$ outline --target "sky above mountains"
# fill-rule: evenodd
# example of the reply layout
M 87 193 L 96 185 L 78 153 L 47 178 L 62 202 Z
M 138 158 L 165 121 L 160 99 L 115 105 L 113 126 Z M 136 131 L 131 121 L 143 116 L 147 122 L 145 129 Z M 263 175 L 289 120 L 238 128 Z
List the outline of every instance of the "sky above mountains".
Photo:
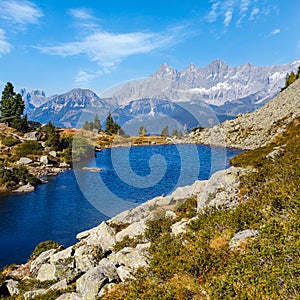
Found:
M 300 0 L 283 1 L 263 0 L 186 0 L 170 0 L 134 1 L 114 0 L 106 1 L 78 0 L 72 1 L 62 0 L 40 1 L 0 0 L 0 89 L 8 81 L 12 82 L 17 90 L 24 87 L 28 90 L 39 88 L 45 90 L 47 95 L 65 92 L 76 87 L 89 88 L 99 94 L 113 86 L 125 81 L 144 77 L 150 75 L 164 62 L 180 70 L 186 68 L 188 64 L 192 63 L 200 67 L 207 65 L 213 60 L 218 58 L 233 66 L 250 62 L 255 65 L 270 65 L 287 63 L 300 58 Z

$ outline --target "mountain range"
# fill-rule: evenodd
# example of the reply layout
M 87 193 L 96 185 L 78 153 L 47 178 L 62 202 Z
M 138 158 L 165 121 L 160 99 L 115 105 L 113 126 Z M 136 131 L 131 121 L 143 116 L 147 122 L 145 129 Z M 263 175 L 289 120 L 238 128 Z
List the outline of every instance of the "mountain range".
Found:
M 125 126 L 129 134 L 136 134 L 136 128 L 144 123 L 148 126 L 155 124 L 160 126 L 155 126 L 147 132 L 158 131 L 172 119 L 172 126 L 176 128 L 213 125 L 232 118 L 241 113 L 250 112 L 260 107 L 271 99 L 276 96 L 285 83 L 286 74 L 292 71 L 296 72 L 300 63 L 300 59 L 287 64 L 272 66 L 254 66 L 248 63 L 240 66 L 231 67 L 221 60 L 214 60 L 207 66 L 201 68 L 191 64 L 184 71 L 179 71 L 164 62 L 155 73 L 144 79 L 128 82 L 119 86 L 104 94 L 100 97 L 88 89 L 74 89 L 64 94 L 47 97 L 44 91 L 38 90 L 27 92 L 24 88 L 20 91 L 26 105 L 26 109 L 29 119 L 45 123 L 50 121 L 59 126 L 66 127 L 81 127 L 85 120 L 92 120 L 96 112 L 102 122 L 111 111 L 113 116 L 121 126 Z

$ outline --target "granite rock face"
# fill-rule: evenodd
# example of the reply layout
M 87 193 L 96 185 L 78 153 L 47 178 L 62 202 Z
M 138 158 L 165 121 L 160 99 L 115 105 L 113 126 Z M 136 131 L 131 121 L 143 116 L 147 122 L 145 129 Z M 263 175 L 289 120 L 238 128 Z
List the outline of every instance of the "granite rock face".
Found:
M 246 169 L 234 167 L 224 170 L 219 171 L 212 175 L 209 181 L 207 181 L 202 193 L 199 193 L 197 197 L 197 211 L 200 211 L 204 209 L 209 206 L 221 207 L 232 208 L 239 204 L 239 199 L 238 195 L 239 191 L 239 184 L 240 176 L 245 175 L 247 171 Z

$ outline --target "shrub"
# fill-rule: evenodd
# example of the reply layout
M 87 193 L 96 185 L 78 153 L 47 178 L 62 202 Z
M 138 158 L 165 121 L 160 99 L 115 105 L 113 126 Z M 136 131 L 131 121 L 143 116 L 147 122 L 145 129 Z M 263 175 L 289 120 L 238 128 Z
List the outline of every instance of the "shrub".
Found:
M 52 249 L 57 249 L 61 247 L 62 246 L 58 243 L 50 240 L 46 241 L 44 241 L 40 243 L 36 246 L 34 250 L 30 256 L 30 259 L 33 260 L 39 256 L 42 252 Z
M 2 139 L 2 143 L 4 146 L 11 147 L 16 145 L 20 143 L 20 141 L 19 140 L 14 138 L 10 136 L 6 136 L 8 137 L 5 137 Z
M 18 158 L 26 156 L 39 155 L 41 155 L 42 154 L 43 148 L 41 144 L 39 142 L 35 141 L 24 141 L 24 142 L 18 145 L 15 149 L 15 154 Z

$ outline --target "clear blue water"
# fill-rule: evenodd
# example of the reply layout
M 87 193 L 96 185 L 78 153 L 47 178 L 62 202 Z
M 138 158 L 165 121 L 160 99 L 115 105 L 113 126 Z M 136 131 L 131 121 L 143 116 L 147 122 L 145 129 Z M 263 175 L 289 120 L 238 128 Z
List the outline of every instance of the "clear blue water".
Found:
M 152 146 L 106 149 L 97 154 L 96 158 L 76 165 L 72 171 L 67 171 L 57 176 L 48 178 L 49 183 L 38 186 L 34 192 L 26 194 L 0 195 L 0 268 L 8 264 L 25 262 L 34 248 L 39 242 L 51 239 L 68 246 L 76 242 L 76 234 L 80 232 L 95 226 L 119 212 L 159 195 L 171 193 L 176 187 L 191 184 L 197 179 L 206 179 L 217 170 L 227 168 L 229 159 L 241 151 L 237 150 L 197 145 L 170 145 L 168 146 Z M 101 172 L 91 172 L 81 168 L 86 166 L 102 168 Z

